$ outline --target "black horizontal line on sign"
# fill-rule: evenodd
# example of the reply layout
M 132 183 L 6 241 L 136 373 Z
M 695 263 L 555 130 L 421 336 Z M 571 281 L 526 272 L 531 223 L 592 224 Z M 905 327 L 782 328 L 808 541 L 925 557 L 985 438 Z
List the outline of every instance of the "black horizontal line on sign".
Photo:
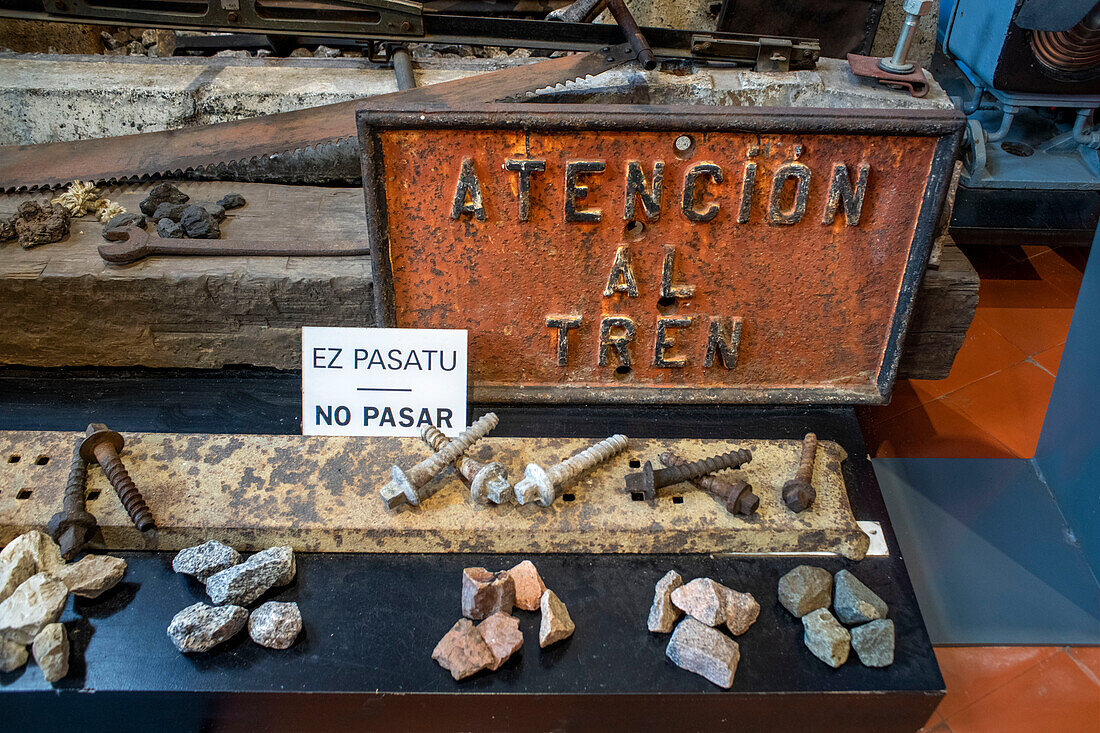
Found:
M 359 387 L 356 391 L 369 391 L 392 392 L 409 392 L 413 391 L 412 388 L 373 388 Z

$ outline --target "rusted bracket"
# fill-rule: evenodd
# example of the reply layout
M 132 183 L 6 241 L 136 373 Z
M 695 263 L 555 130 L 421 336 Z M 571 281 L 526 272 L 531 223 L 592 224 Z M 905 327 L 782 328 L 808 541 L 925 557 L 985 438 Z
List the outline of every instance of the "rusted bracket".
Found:
M 882 85 L 894 88 L 905 89 L 914 97 L 919 98 L 926 96 L 929 90 L 929 86 L 923 71 L 919 66 L 914 66 L 913 72 L 905 73 L 892 73 L 881 68 L 879 64 L 880 58 L 849 53 L 846 57 L 855 76 L 877 80 Z
M 101 245 L 98 249 L 100 256 L 106 261 L 113 264 L 131 264 L 149 256 L 163 255 L 186 256 L 345 256 L 370 254 L 369 246 L 364 242 L 326 240 L 322 239 L 290 242 L 260 241 L 236 241 L 159 238 L 138 227 L 130 226 L 109 233 L 108 238 L 118 241 L 114 244 Z

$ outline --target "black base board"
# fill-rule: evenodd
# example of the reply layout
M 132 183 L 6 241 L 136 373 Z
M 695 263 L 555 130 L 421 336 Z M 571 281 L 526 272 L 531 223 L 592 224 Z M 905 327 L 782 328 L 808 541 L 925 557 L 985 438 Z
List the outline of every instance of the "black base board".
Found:
M 528 555 L 441 555 L 301 554 L 296 581 L 269 598 L 298 601 L 305 623 L 304 635 L 286 652 L 262 648 L 240 635 L 207 654 L 181 655 L 164 633 L 176 611 L 205 598 L 200 584 L 171 572 L 171 553 L 122 553 L 130 564 L 124 583 L 95 601 L 72 601 L 63 618 L 73 638 L 72 673 L 51 690 L 33 666 L 0 676 L 0 709 L 8 720 L 49 729 L 111 720 L 114 730 L 268 730 L 353 728 L 379 730 L 618 730 L 661 726 L 674 730 L 915 731 L 929 718 L 945 689 L 923 620 L 851 408 L 735 407 L 508 407 L 496 408 L 500 435 L 655 436 L 745 438 L 798 437 L 809 429 L 846 447 L 849 495 L 857 518 L 881 522 L 891 556 L 851 562 L 838 557 L 740 557 L 697 555 L 529 555 L 569 609 L 578 629 L 573 637 L 543 651 L 537 646 L 538 614 L 517 611 L 526 640 L 521 652 L 496 673 L 484 672 L 458 683 L 430 659 L 432 647 L 459 617 L 460 569 L 473 565 L 506 569 Z M 93 418 L 124 431 L 290 433 L 298 432 L 298 375 L 231 370 L 211 373 L 0 370 L 0 429 L 77 429 Z M 835 571 L 847 567 L 887 601 L 897 632 L 896 662 L 883 670 L 864 667 L 854 655 L 836 671 L 813 657 L 802 642 L 802 624 L 777 604 L 776 582 L 783 573 L 804 561 Z M 728 692 L 676 667 L 663 655 L 668 636 L 650 634 L 644 627 L 654 582 L 671 568 L 690 578 L 706 576 L 755 595 L 763 607 L 758 621 L 740 638 L 741 660 L 732 689 Z

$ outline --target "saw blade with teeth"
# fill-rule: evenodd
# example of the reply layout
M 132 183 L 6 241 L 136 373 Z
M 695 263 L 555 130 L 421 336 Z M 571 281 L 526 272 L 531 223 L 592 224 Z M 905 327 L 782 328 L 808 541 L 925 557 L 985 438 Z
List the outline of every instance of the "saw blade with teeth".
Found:
M 411 105 L 458 109 L 484 103 L 520 98 L 542 90 L 594 76 L 633 60 L 636 56 L 627 43 L 589 52 L 565 56 L 448 82 L 373 97 L 283 113 L 197 127 L 115 137 L 29 145 L 0 147 L 0 188 L 6 191 L 58 187 L 76 180 L 106 183 L 199 173 L 204 178 L 216 177 L 219 171 L 333 145 L 345 145 L 356 136 L 356 111 L 367 103 L 372 109 Z

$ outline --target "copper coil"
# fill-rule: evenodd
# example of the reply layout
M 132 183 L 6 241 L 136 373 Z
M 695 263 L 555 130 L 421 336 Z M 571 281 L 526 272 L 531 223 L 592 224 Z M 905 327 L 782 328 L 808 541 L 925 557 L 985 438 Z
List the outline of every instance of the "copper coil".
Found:
M 1036 31 L 1031 34 L 1031 47 L 1037 59 L 1047 66 L 1055 70 L 1069 72 L 1085 71 L 1100 66 L 1100 29 L 1092 29 L 1083 22 L 1066 31 Z

